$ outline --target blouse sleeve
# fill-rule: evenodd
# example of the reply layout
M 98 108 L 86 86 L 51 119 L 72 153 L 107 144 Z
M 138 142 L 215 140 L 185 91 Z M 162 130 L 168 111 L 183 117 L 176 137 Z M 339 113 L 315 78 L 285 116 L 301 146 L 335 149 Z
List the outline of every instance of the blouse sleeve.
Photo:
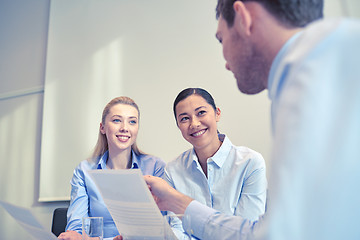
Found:
M 82 230 L 82 218 L 88 216 L 89 216 L 89 199 L 87 191 L 86 186 L 84 171 L 80 164 L 75 170 L 71 182 L 71 199 L 67 214 L 67 223 L 66 230 L 76 231 L 81 234 Z
M 243 184 L 240 198 L 236 208 L 236 215 L 245 217 L 249 220 L 254 221 L 259 219 L 265 212 L 266 200 L 267 190 L 267 186 L 266 171 L 265 162 L 263 158 L 260 154 L 254 154 L 253 158 L 250 163 L 249 172 L 246 177 Z
M 164 174 L 165 162 L 160 159 L 156 159 L 156 163 L 155 163 L 153 176 L 154 176 L 158 177 L 163 178 Z

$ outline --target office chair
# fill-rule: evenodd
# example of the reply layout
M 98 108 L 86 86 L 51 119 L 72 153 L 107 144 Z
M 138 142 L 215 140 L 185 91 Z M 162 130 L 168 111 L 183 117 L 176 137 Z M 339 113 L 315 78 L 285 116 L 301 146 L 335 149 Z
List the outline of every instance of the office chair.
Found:
M 52 227 L 51 231 L 57 236 L 61 235 L 59 234 L 65 231 L 65 229 L 67 222 L 67 212 L 68 208 L 56 208 L 53 213 L 52 226 Z

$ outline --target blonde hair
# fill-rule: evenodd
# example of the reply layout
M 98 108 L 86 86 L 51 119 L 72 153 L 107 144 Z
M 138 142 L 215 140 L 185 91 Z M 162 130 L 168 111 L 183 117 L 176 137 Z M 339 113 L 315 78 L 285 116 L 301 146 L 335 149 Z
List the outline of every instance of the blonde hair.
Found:
M 117 104 L 124 104 L 132 106 L 137 110 L 138 114 L 138 118 L 140 119 L 140 112 L 137 104 L 130 98 L 125 96 L 121 96 L 113 99 L 106 105 L 103 111 L 101 121 L 104 126 L 106 117 L 109 113 L 111 107 Z M 99 157 L 101 157 L 108 149 L 108 144 L 107 140 L 106 135 L 101 133 L 99 128 L 99 130 L 98 139 L 93 152 L 91 156 L 91 159 L 96 162 L 98 161 Z M 131 147 L 135 154 L 140 155 L 144 154 L 138 147 L 135 140 L 135 142 Z

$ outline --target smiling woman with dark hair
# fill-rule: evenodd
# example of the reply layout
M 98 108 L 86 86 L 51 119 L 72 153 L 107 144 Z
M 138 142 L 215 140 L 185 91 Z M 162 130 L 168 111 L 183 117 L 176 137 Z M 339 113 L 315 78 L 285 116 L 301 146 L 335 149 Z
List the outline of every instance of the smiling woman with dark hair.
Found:
M 199 88 L 188 88 L 180 92 L 174 102 L 173 109 L 177 125 L 182 134 L 183 138 L 191 144 L 193 148 L 186 151 L 179 156 L 173 161 L 167 164 L 165 174 L 167 182 L 173 187 L 179 191 L 202 203 L 223 213 L 230 215 L 241 216 L 250 220 L 257 220 L 265 211 L 267 184 L 265 162 L 262 155 L 246 147 L 233 145 L 227 136 L 218 132 L 217 123 L 220 119 L 221 111 L 215 104 L 213 97 L 206 90 Z M 181 229 L 181 225 L 177 222 L 172 224 L 174 228 Z

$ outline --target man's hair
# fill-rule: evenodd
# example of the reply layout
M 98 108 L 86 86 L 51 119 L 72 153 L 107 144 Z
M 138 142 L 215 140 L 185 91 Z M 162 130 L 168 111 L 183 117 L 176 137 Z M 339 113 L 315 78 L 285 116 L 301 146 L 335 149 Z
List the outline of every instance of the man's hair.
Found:
M 283 25 L 291 28 L 296 27 L 303 27 L 315 20 L 319 19 L 323 17 L 323 0 L 242 0 L 242 2 L 258 2 Z M 232 27 L 234 22 L 235 14 L 233 7 L 234 2 L 240 0 L 219 0 L 216 9 L 216 17 L 218 18 L 221 16 L 227 23 L 228 27 Z

